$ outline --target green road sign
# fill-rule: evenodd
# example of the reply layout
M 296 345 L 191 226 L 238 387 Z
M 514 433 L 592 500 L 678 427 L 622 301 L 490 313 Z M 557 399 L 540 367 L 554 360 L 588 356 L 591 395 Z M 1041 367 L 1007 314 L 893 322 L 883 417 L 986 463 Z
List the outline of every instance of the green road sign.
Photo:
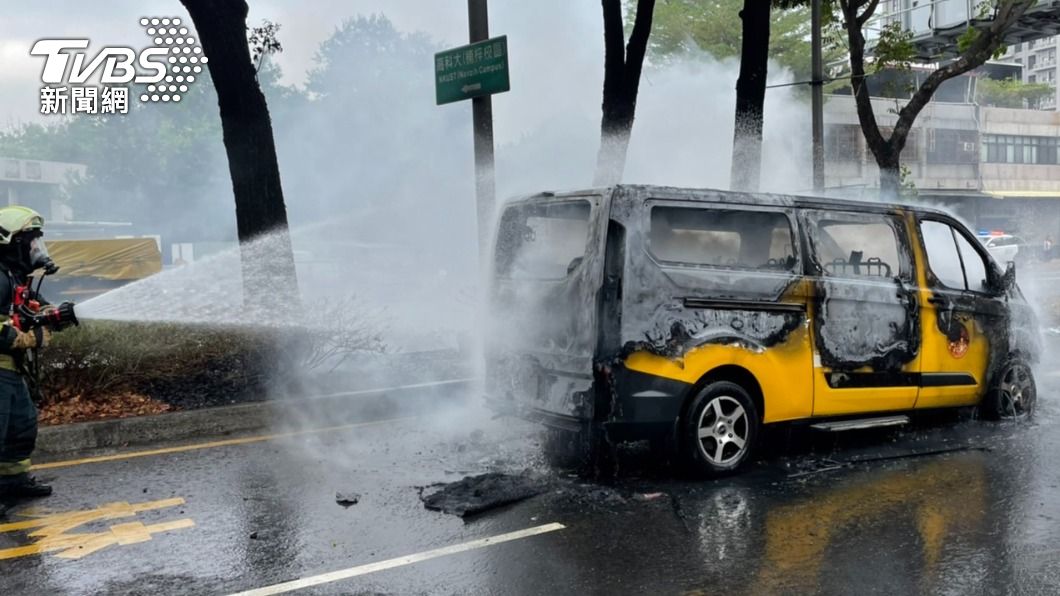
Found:
M 510 87 L 508 63 L 508 48 L 506 35 L 440 52 L 435 54 L 436 98 L 437 106 L 471 98 L 509 91 Z

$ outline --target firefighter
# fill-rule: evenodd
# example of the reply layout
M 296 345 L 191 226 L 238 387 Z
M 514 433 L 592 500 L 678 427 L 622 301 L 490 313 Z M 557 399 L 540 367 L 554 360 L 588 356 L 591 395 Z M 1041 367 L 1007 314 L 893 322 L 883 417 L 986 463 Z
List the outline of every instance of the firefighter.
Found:
M 0 512 L 18 500 L 50 496 L 52 488 L 29 475 L 30 460 L 37 438 L 37 412 L 27 381 L 35 388 L 35 359 L 37 350 L 47 345 L 51 329 L 62 328 L 57 324 L 46 324 L 49 318 L 59 321 L 59 311 L 32 293 L 30 275 L 41 269 L 47 274 L 58 270 L 48 255 L 43 239 L 43 218 L 33 210 L 18 206 L 0 207 Z M 74 323 L 72 305 L 64 305 L 70 318 Z

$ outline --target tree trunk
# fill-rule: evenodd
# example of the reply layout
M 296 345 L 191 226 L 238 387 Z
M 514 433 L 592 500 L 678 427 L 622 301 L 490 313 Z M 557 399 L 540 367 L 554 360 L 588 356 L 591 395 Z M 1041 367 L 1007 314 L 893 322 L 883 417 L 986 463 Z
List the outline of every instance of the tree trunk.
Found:
M 651 29 L 655 0 L 638 0 L 634 25 L 628 43 L 625 47 L 621 0 L 602 0 L 605 46 L 605 66 L 603 92 L 601 131 L 601 141 L 593 185 L 607 186 L 619 183 L 623 174 L 634 117 L 641 73 Z
M 248 6 L 245 0 L 181 0 L 194 22 L 217 94 L 224 141 L 235 198 L 237 229 L 241 250 L 244 304 L 268 308 L 277 307 L 290 308 L 291 301 L 298 298 L 297 282 L 270 116 L 265 98 L 258 83 L 248 44 L 246 22 Z
M 890 152 L 892 154 L 881 157 L 877 157 L 877 164 L 879 169 L 880 181 L 880 199 L 889 202 L 899 202 L 901 190 L 901 180 L 899 152 Z
M 761 163 L 763 119 L 768 61 L 770 26 L 770 2 L 766 0 L 744 0 L 744 7 L 740 14 L 742 21 L 742 39 L 740 72 L 736 87 L 736 99 L 734 137 L 731 171 L 731 189 L 756 192 L 759 188 Z

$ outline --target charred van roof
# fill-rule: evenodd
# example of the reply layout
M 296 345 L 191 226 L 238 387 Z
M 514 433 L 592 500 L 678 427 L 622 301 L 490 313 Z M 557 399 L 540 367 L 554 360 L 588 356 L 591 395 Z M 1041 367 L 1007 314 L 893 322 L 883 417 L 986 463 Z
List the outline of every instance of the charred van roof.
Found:
M 695 202 L 769 205 L 773 206 L 834 209 L 848 209 L 871 212 L 893 212 L 897 210 L 912 211 L 950 217 L 945 211 L 925 206 L 846 199 L 757 192 L 746 192 L 707 188 L 688 188 L 652 185 L 618 185 L 611 187 L 598 187 L 565 191 L 547 191 L 515 198 L 512 202 L 531 201 L 544 198 L 569 198 L 588 195 L 612 195 L 629 199 L 645 199 L 649 198 L 683 200 Z

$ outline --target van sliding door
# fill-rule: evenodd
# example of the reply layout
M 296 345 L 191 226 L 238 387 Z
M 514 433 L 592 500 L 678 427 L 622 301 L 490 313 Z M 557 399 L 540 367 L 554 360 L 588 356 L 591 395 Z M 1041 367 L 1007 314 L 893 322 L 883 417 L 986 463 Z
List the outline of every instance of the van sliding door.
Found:
M 920 326 L 911 249 L 904 223 L 898 214 L 808 210 L 802 214 L 810 250 L 809 272 L 815 288 L 813 320 L 814 348 L 814 415 L 839 415 L 913 408 L 919 385 Z

